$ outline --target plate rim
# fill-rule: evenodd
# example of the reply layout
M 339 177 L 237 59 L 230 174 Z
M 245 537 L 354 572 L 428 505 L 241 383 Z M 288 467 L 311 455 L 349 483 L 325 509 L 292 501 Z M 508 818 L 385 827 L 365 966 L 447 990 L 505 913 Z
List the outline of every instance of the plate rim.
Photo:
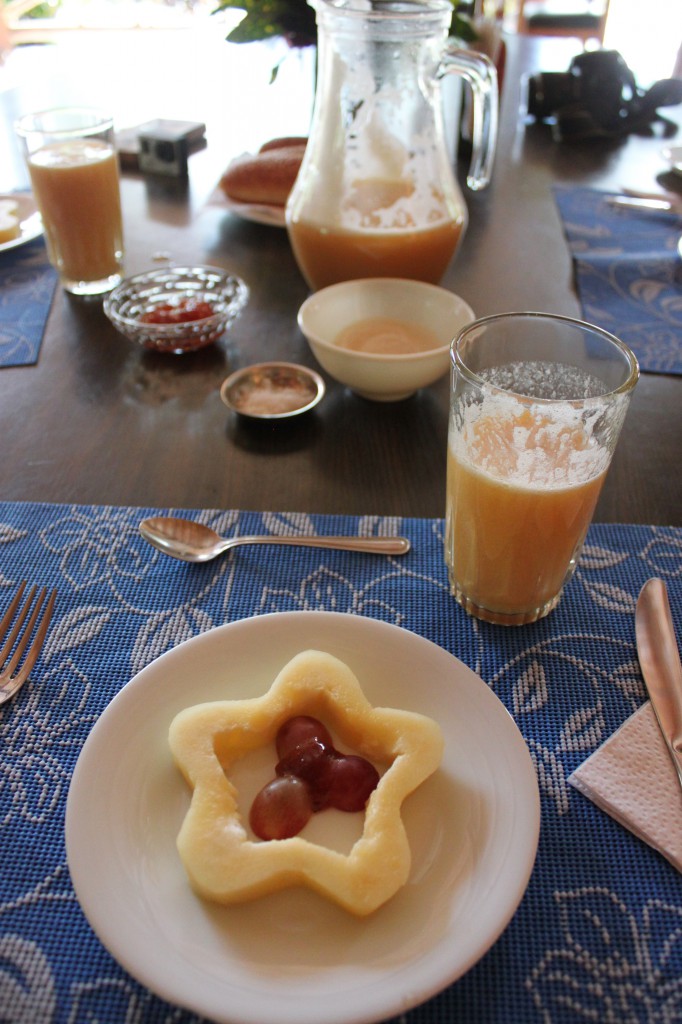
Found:
M 329 1024 L 371 1024 L 424 1003 L 464 975 L 491 947 L 505 930 L 523 897 L 536 859 L 540 825 L 539 787 L 528 748 L 511 714 L 490 687 L 467 665 L 444 648 L 411 630 L 380 620 L 344 612 L 310 611 L 287 611 L 244 617 L 213 628 L 186 640 L 160 655 L 133 676 L 118 692 L 102 713 L 85 741 L 74 770 L 67 799 L 65 830 L 67 858 L 74 888 L 83 912 L 100 941 L 125 970 L 162 999 L 169 1000 L 193 1012 L 206 1015 L 217 1021 L 262 1024 L 264 1012 L 275 1013 L 269 1024 L 292 1024 L 296 1021 L 311 1024 L 323 1011 Z M 455 972 L 440 965 L 447 946 L 441 951 L 442 939 L 428 950 L 429 955 L 439 951 L 432 974 L 408 982 L 402 990 L 398 980 L 408 974 L 412 961 L 398 973 L 394 970 L 387 972 L 394 984 L 390 994 L 367 1010 L 347 1007 L 324 1011 L 313 999 L 315 1016 L 306 1016 L 298 1006 L 295 1015 L 264 993 L 263 1003 L 256 1013 L 215 1015 L 215 1007 L 202 1003 L 201 994 L 191 997 L 181 994 L 165 975 L 162 980 L 125 956 L 126 937 L 111 937 L 97 912 L 83 902 L 83 880 L 75 863 L 74 818 L 77 814 L 79 775 L 108 725 L 108 718 L 129 701 L 130 697 L 150 685 L 147 681 L 182 649 L 184 656 L 201 658 L 201 645 L 220 644 L 224 637 L 234 637 L 234 630 L 267 629 L 268 621 L 277 619 L 281 626 L 293 620 L 304 624 L 312 617 L 332 623 L 343 621 L 351 631 L 366 629 L 390 638 L 396 630 L 409 638 L 406 642 L 437 652 L 434 656 L 446 660 L 463 676 L 458 685 L 475 686 L 477 693 L 500 717 L 524 766 L 529 832 L 524 859 L 514 891 L 508 897 L 504 909 L 484 941 L 463 961 Z M 235 989 L 229 982 L 225 989 L 226 997 Z M 421 966 L 428 955 L 416 958 Z
M 20 217 L 20 225 L 31 218 L 36 216 L 36 225 L 34 229 L 27 232 L 23 232 L 17 237 L 6 242 L 0 244 L 0 253 L 11 250 L 36 239 L 43 235 L 44 229 L 35 198 L 31 192 L 17 192 L 15 193 L 0 193 L 0 200 L 10 200 L 18 204 L 27 203 L 30 211 Z
M 225 194 L 218 181 L 208 200 L 208 205 L 220 209 L 226 210 L 243 220 L 253 223 L 278 228 L 286 228 L 285 206 L 272 204 L 252 202 L 244 202 L 232 199 Z
M 225 203 L 228 210 L 242 219 L 250 222 L 277 228 L 286 228 L 285 207 L 272 204 L 258 203 L 246 203 L 229 200 Z

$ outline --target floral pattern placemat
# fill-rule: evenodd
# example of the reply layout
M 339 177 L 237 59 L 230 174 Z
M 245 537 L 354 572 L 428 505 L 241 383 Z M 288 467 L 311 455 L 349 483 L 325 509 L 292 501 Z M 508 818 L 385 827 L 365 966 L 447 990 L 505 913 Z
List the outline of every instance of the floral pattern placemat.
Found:
M 48 261 L 43 238 L 38 239 L 0 253 L 0 367 L 23 366 L 35 364 L 38 360 L 45 328 L 57 281 L 57 274 Z
M 554 193 L 574 262 L 579 297 L 586 320 L 615 334 L 633 349 L 643 372 L 682 374 L 682 259 L 677 246 L 682 236 L 682 214 L 617 207 L 609 203 L 610 194 L 592 189 L 556 186 Z
M 568 784 L 571 773 L 646 700 L 633 636 L 635 601 L 644 581 L 655 574 L 667 582 L 678 635 L 682 634 L 682 529 L 593 524 L 579 568 L 556 611 L 536 625 L 513 629 L 486 625 L 468 617 L 449 595 L 443 556 L 443 521 L 220 511 L 184 512 L 226 534 L 404 533 L 412 539 L 412 552 L 399 559 L 311 549 L 242 549 L 204 566 L 174 562 L 145 545 L 137 525 L 152 509 L 0 503 L 0 609 L 22 577 L 58 588 L 59 600 L 43 654 L 21 694 L 0 708 L 0 1017 L 7 1021 L 200 1024 L 193 1014 L 165 1003 L 135 981 L 102 947 L 84 918 L 70 881 L 64 845 L 65 803 L 76 759 L 93 725 L 120 688 L 153 659 L 189 637 L 242 617 L 291 610 L 330 610 L 381 619 L 426 637 L 468 664 L 505 704 L 525 739 L 538 776 L 542 818 L 540 844 L 530 884 L 511 923 L 484 958 L 449 989 L 400 1018 L 402 1024 L 573 1024 L 577 1021 L 653 1022 L 673 1019 L 682 1002 L 682 883 L 677 870 Z

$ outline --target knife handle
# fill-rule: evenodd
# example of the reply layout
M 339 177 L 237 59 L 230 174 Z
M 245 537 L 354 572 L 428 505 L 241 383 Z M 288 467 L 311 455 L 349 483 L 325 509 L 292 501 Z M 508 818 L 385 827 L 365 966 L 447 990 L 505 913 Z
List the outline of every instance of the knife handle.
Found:
M 682 669 L 665 582 L 657 578 L 652 578 L 645 583 L 639 596 L 637 610 L 637 643 L 642 669 L 655 713 L 671 751 L 675 753 L 678 766 L 682 757 Z

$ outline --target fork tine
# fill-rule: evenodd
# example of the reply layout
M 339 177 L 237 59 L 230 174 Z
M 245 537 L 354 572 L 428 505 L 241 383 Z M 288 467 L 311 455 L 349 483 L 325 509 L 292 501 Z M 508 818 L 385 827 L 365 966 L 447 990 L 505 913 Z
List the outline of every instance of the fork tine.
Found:
M 19 634 L 19 630 L 23 627 L 36 591 L 35 585 L 30 591 L 23 608 L 19 612 L 16 617 L 16 621 L 9 632 L 5 645 L 0 652 L 0 665 L 3 664 Z M 19 601 L 26 589 L 26 579 L 20 586 L 2 621 L 3 631 L 2 636 L 6 634 Z
M 26 581 L 22 581 L 0 624 L 0 641 L 5 637 L 26 587 Z M 0 661 L 4 660 L 11 647 L 13 640 L 11 635 L 0 654 Z M 17 633 L 13 630 L 13 637 Z
M 4 666 L 2 675 L 9 677 L 19 663 L 31 639 L 34 627 L 46 595 L 46 590 L 43 586 L 34 605 L 28 622 L 16 646 L 10 659 Z M 37 588 L 33 586 L 30 591 L 23 608 L 12 631 L 11 641 L 17 636 L 26 618 Z
M 35 664 L 42 649 L 52 616 L 57 594 L 55 589 L 50 594 L 46 607 L 28 653 L 20 670 L 14 677 L 13 684 L 17 688 L 23 684 Z M 22 653 L 31 634 L 39 612 L 42 607 L 47 591 L 43 588 L 34 612 L 22 642 Z
M 0 656 L 0 703 L 4 702 L 16 693 L 26 680 L 42 649 L 52 615 L 57 595 L 55 589 L 51 593 L 45 606 L 47 591 L 43 586 L 39 594 L 26 627 L 9 661 L 3 665 L 26 618 L 37 588 L 33 585 Z M 26 585 L 23 582 L 18 593 L 10 607 L 14 611 Z M 18 665 L 28 646 L 28 652 L 23 663 L 13 677 L 12 673 Z M 0 631 L 6 630 L 9 625 L 6 614 L 0 625 Z M 42 616 L 34 636 L 34 629 L 42 610 Z M 0 632 L 0 639 L 5 633 Z

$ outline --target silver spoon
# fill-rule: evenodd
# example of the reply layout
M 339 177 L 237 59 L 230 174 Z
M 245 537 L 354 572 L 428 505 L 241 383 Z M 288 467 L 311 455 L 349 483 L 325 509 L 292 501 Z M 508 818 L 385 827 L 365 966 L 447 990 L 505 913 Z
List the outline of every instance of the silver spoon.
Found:
M 153 546 L 167 555 L 187 562 L 203 562 L 211 560 L 231 549 L 246 544 L 284 545 L 400 555 L 405 554 L 410 550 L 410 541 L 403 537 L 391 537 L 297 536 L 246 535 L 229 538 L 222 538 L 208 526 L 186 519 L 171 517 L 152 517 L 141 521 L 139 528 L 142 537 Z

